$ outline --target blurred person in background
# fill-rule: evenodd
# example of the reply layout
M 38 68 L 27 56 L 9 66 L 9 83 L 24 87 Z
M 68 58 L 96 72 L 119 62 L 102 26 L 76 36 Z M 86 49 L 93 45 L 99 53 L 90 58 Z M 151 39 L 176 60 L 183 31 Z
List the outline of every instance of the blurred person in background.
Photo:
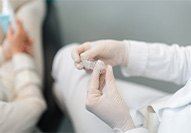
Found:
M 0 48 L 0 106 L 0 132 L 5 133 L 28 133 L 33 132 L 36 130 L 35 126 L 44 110 L 46 109 L 46 104 L 42 95 L 42 74 L 43 76 L 42 47 L 41 36 L 42 22 L 44 18 L 45 12 L 45 4 L 44 0 L 10 0 L 11 3 L 15 12 L 16 18 L 18 19 L 16 25 L 16 29 L 15 31 L 11 25 L 6 35 L 0 30 L 1 40 L 2 44 Z M 2 1 L 0 1 L 0 7 L 2 7 Z

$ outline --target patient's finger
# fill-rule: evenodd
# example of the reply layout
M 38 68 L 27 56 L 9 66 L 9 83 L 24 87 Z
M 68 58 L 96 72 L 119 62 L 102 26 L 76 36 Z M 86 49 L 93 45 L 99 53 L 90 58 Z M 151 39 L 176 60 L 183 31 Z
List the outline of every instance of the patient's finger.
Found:
M 33 50 L 31 46 L 27 45 L 25 45 L 25 52 L 30 55 L 33 55 Z
M 12 38 L 14 34 L 14 31 L 12 26 L 10 26 L 7 34 L 9 38 L 10 36 Z
M 20 20 L 17 20 L 17 30 L 14 32 L 16 32 L 16 36 L 22 37 L 23 40 L 27 40 L 28 38 L 28 36 L 22 23 Z

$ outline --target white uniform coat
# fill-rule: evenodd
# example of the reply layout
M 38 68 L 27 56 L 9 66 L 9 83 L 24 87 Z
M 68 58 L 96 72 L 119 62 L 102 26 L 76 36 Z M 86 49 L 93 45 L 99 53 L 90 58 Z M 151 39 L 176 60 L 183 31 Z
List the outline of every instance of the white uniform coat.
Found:
M 134 41 L 126 41 L 127 45 L 128 62 L 128 66 L 122 68 L 122 71 L 125 76 L 140 76 L 177 83 L 185 86 L 181 88 L 174 94 L 170 95 L 148 87 L 125 81 L 117 80 L 116 81 L 118 88 L 117 88 L 120 93 L 129 107 L 131 115 L 135 124 L 136 128 L 132 130 L 126 131 L 126 133 L 191 133 L 191 111 L 190 107 L 191 97 L 191 82 L 189 79 L 191 75 L 191 46 L 183 47 L 176 45 L 169 46 L 169 45 L 158 43 L 150 43 Z M 85 102 L 87 94 L 87 87 L 90 75 L 83 71 L 80 71 L 76 69 L 71 58 L 72 49 L 76 46 L 75 44 L 63 48 L 58 52 L 54 60 L 53 71 L 53 76 L 55 80 L 55 91 L 60 107 L 70 115 L 74 128 L 77 133 L 105 133 L 122 132 L 117 129 L 112 129 L 107 125 L 103 121 L 93 114 L 86 110 L 85 106 Z
M 129 47 L 128 48 L 128 60 L 129 62 L 127 68 L 122 68 L 123 74 L 127 76 L 142 76 L 154 79 L 173 82 L 179 84 L 185 85 L 184 87 L 178 90 L 175 94 L 161 98 L 155 101 L 148 106 L 144 107 L 145 108 L 139 110 L 144 117 L 143 118 L 144 123 L 135 129 L 127 131 L 126 133 L 190 133 L 191 129 L 191 77 L 191 47 L 189 46 L 185 47 L 181 47 L 175 44 L 176 45 L 169 46 L 164 44 L 156 43 L 149 44 L 149 43 L 133 41 L 127 41 Z

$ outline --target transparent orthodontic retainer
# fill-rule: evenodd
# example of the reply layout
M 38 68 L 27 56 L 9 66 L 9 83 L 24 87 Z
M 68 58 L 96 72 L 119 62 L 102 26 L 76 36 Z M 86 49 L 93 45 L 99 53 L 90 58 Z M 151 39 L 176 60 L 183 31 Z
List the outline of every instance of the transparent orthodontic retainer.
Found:
M 89 70 L 93 70 L 95 66 L 95 64 L 100 73 L 99 84 L 99 89 L 102 90 L 105 84 L 105 75 L 106 67 L 107 67 L 104 62 L 100 60 L 94 61 L 86 60 L 82 60 L 82 64 L 85 69 Z
M 83 65 L 85 69 L 89 70 L 93 70 L 96 64 L 98 63 L 98 65 L 97 66 L 100 71 L 101 74 L 105 72 L 106 66 L 104 62 L 100 60 L 95 61 L 87 60 L 82 60 L 82 65 Z

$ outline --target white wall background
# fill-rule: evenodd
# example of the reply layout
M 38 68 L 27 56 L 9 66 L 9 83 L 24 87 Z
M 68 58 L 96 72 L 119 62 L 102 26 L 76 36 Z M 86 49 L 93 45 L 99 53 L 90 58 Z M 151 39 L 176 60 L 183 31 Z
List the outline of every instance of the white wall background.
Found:
M 63 41 L 63 45 L 74 42 L 82 43 L 82 42 L 95 40 L 102 39 L 118 39 L 116 40 L 131 39 L 152 42 L 162 42 L 170 44 L 177 43 L 181 45 L 191 45 L 191 1 L 187 0 L 121 0 L 56 0 L 55 4 L 60 21 L 61 29 L 61 34 Z M 173 92 L 181 87 L 179 86 L 168 83 L 145 79 L 146 78 L 132 78 L 124 79 L 116 67 L 117 70 L 115 71 L 116 77 L 150 86 L 159 89 L 169 92 Z

